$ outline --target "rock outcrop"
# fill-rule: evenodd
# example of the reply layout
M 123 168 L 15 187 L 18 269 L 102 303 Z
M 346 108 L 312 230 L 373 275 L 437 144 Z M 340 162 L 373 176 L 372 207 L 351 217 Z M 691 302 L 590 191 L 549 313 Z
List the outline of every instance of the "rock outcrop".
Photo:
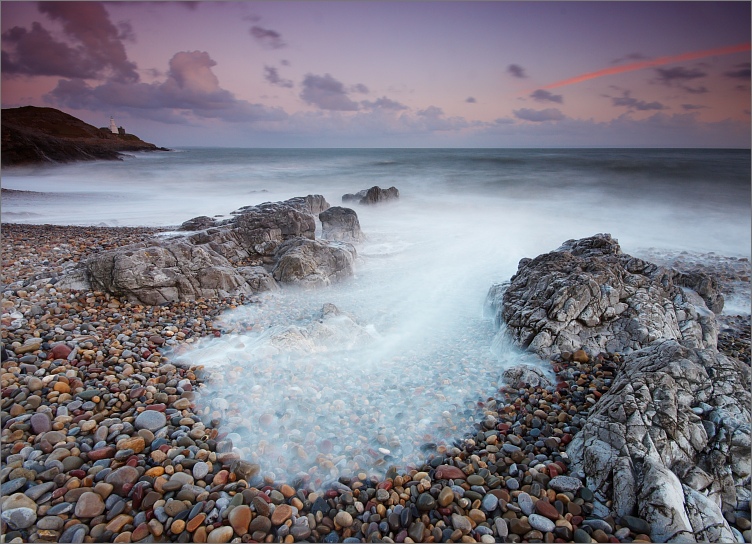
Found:
M 393 186 L 387 189 L 383 189 L 377 186 L 375 186 L 366 190 L 362 190 L 357 193 L 351 194 L 346 194 L 342 196 L 342 202 L 357 202 L 362 205 L 367 205 L 381 203 L 399 199 L 399 190 Z
M 727 523 L 738 511 L 749 511 L 751 462 L 750 453 L 750 367 L 718 352 L 716 345 L 717 327 L 711 307 L 721 309 L 724 301 L 714 280 L 702 274 L 686 275 L 626 255 L 608 234 L 569 242 L 553 252 L 520 262 L 518 271 L 508 284 L 493 285 L 487 300 L 502 328 L 499 334 L 541 356 L 570 358 L 574 350 L 582 347 L 593 356 L 605 351 L 626 353 L 610 388 L 592 408 L 582 428 L 567 449 L 573 474 L 582 474 L 589 488 L 596 491 L 596 505 L 601 511 L 610 509 L 618 520 L 636 516 L 649 522 L 653 542 L 739 541 L 741 535 Z
M 532 259 L 523 259 L 510 282 L 492 287 L 487 301 L 495 313 L 497 324 L 505 323 L 515 343 L 545 357 L 582 348 L 594 353 L 607 352 L 631 352 L 659 339 L 674 339 L 690 347 L 702 348 L 717 344 L 717 328 L 713 315 L 701 298 L 673 281 L 678 276 L 683 284 L 700 284 L 705 285 L 705 297 L 717 301 L 718 294 L 710 277 L 688 282 L 684 275 L 622 253 L 618 243 L 608 235 L 599 235 L 589 238 L 565 242 L 559 249 Z
M 212 227 L 205 217 L 199 217 L 182 224 L 190 228 L 209 227 L 185 236 L 157 239 L 96 254 L 83 264 L 84 276 L 94 288 L 150 305 L 179 300 L 190 300 L 202 297 L 218 297 L 250 294 L 279 288 L 277 282 L 310 286 L 328 285 L 352 274 L 356 251 L 350 244 L 315 240 L 316 216 L 330 206 L 320 194 L 283 201 L 246 207 L 235 212 L 235 217 Z
M 329 240 L 358 243 L 364 239 L 356 212 L 349 208 L 335 206 L 327 209 L 319 214 L 319 218 L 322 224 L 322 238 Z
M 55 162 L 61 163 L 91 160 L 120 160 L 123 152 L 140 151 L 168 151 L 130 134 L 114 134 L 107 130 L 99 129 L 57 109 L 28 106 L 17 108 L 2 109 L 2 166 L 9 166 Z

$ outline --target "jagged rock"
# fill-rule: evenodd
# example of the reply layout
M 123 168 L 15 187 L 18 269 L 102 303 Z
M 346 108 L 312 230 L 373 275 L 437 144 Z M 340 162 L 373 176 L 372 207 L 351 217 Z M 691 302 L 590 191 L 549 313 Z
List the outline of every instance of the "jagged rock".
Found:
M 716 345 L 717 324 L 705 301 L 718 310 L 722 299 L 712 278 L 682 274 L 622 254 L 617 242 L 606 234 L 566 243 L 555 252 L 522 261 L 510 284 L 492 286 L 487 300 L 504 334 L 544 358 L 584 346 L 594 356 L 603 351 L 627 351 L 610 388 L 592 408 L 582 428 L 567 448 L 572 473 L 584 472 L 588 488 L 612 501 L 611 508 L 616 518 L 636 516 L 649 522 L 652 542 L 733 541 L 734 534 L 725 517 L 748 500 L 750 476 L 750 400 L 750 367 L 718 352 Z
M 277 262 L 272 271 L 274 279 L 283 283 L 294 283 L 308 287 L 326 286 L 341 279 L 352 275 L 354 260 L 356 253 L 355 249 L 352 245 L 342 242 L 326 242 L 301 238 L 294 238 L 280 245 L 275 256 Z
M 533 387 L 547 387 L 552 385 L 551 382 L 540 369 L 529 365 L 519 365 L 506 369 L 502 374 L 502 378 L 504 382 L 514 388 Z
M 359 203 L 361 199 L 365 197 L 368 190 L 365 189 L 353 194 L 346 194 L 342 196 L 342 203 L 353 202 L 357 202 Z
M 359 203 L 363 205 L 375 204 L 399 199 L 399 191 L 393 186 L 387 189 L 382 189 L 378 186 L 374 186 L 366 191 L 366 194 L 360 199 Z
M 243 208 L 231 219 L 188 236 L 157 239 L 96 254 L 83 264 L 84 277 L 92 287 L 147 304 L 158 304 L 171 301 L 195 299 L 201 297 L 224 297 L 279 289 L 267 267 L 275 266 L 275 273 L 283 283 L 301 282 L 306 285 L 325 285 L 352 273 L 354 249 L 347 244 L 314 242 L 316 223 L 314 215 L 326 210 L 330 206 L 321 195 L 309 195 L 282 202 L 268 203 Z M 70 281 L 62 279 L 63 285 L 77 285 L 81 282 L 80 272 L 70 271 Z M 207 224 L 206 218 L 197 218 L 185 223 L 195 226 Z M 292 240 L 283 251 L 278 251 L 281 245 Z
M 319 218 L 322 224 L 322 238 L 330 240 L 358 243 L 363 240 L 364 236 L 361 230 L 357 215 L 355 211 L 349 208 L 336 206 L 331 207 L 319 214 Z
M 155 305 L 170 301 L 191 300 L 202 297 L 219 297 L 237 294 L 251 294 L 254 290 L 228 260 L 206 247 L 194 245 L 184 239 L 176 239 L 163 242 L 154 241 L 126 247 L 96 255 L 87 261 L 85 265 L 93 287 L 107 292 L 132 298 L 146 304 Z
M 216 225 L 216 221 L 212 218 L 207 216 L 199 216 L 182 223 L 178 229 L 178 230 L 183 231 L 192 231 L 203 230 L 212 227 Z
M 717 342 L 717 327 L 713 315 L 699 296 L 693 297 L 674 283 L 675 271 L 658 266 L 622 253 L 617 241 L 605 233 L 589 238 L 568 241 L 555 251 L 530 259 L 521 259 L 517 272 L 508 284 L 492 286 L 486 303 L 494 311 L 497 324 L 505 323 L 514 342 L 546 358 L 564 351 L 572 352 L 582 348 L 592 353 L 609 352 L 630 352 L 659 339 L 674 339 L 690 347 L 704 348 Z

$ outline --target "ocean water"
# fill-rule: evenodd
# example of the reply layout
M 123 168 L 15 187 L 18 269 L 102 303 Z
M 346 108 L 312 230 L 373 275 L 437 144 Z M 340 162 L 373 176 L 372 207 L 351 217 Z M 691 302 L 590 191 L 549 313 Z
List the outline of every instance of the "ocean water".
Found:
M 206 421 L 218 417 L 243 457 L 260 462 L 264 474 L 317 486 L 360 471 L 382 474 L 390 464 L 410 466 L 470 431 L 478 415 L 477 404 L 497 392 L 503 367 L 530 358 L 519 352 L 492 353 L 493 326 L 482 311 L 484 297 L 492 283 L 509 279 L 521 258 L 553 250 L 566 240 L 607 232 L 619 240 L 625 253 L 651 256 L 683 252 L 750 258 L 751 228 L 750 152 L 746 150 L 498 150 L 486 149 L 262 150 L 201 148 L 133 155 L 120 162 L 99 162 L 3 171 L 2 187 L 28 193 L 3 193 L 2 222 L 171 227 L 197 215 L 224 216 L 243 206 L 320 193 L 333 205 L 341 205 L 341 196 L 376 185 L 400 189 L 400 201 L 375 207 L 354 205 L 367 240 L 358 247 L 355 278 L 315 292 L 292 289 L 259 297 L 258 303 L 227 313 L 220 324 L 233 332 L 218 339 L 202 341 L 174 355 L 175 361 L 204 365 L 212 378 L 199 396 L 199 410 Z M 316 325 L 324 303 L 331 303 L 350 316 L 371 341 L 363 346 L 325 343 L 269 353 L 269 337 L 294 327 L 304 331 Z M 750 312 L 740 300 L 733 310 Z

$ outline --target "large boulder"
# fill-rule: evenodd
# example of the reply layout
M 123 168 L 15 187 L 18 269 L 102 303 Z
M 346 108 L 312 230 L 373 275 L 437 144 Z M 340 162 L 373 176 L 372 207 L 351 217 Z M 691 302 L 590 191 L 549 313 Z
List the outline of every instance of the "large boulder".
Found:
M 188 227 L 209 227 L 187 236 L 157 239 L 96 254 L 83 263 L 84 274 L 92 287 L 149 305 L 200 298 L 246 295 L 280 288 L 271 273 L 284 283 L 300 282 L 306 286 L 326 285 L 352 274 L 355 253 L 351 246 L 335 242 L 315 241 L 316 217 L 330 206 L 321 195 L 309 195 L 286 201 L 249 206 L 237 211 L 231 219 L 212 226 L 202 217 L 186 222 Z M 281 246 L 291 241 L 280 251 Z
M 183 222 L 177 230 L 182 231 L 194 231 L 203 230 L 212 227 L 216 225 L 216 220 L 210 217 L 206 216 L 199 216 Z
M 399 199 L 399 190 L 393 186 L 387 189 L 383 189 L 377 186 L 374 186 L 366 191 L 366 193 L 359 202 L 360 204 L 365 205 L 376 204 Z
M 362 205 L 367 205 L 380 203 L 399 199 L 399 190 L 393 186 L 387 189 L 383 189 L 378 186 L 374 186 L 369 189 L 365 189 L 353 194 L 346 194 L 342 196 L 342 203 L 356 202 Z
M 282 283 L 293 283 L 307 287 L 316 287 L 325 286 L 344 278 L 352 275 L 354 262 L 356 255 L 355 248 L 350 244 L 342 242 L 327 242 L 302 238 L 294 238 L 279 246 L 276 256 L 276 264 L 272 271 L 273 278 Z
M 608 504 L 616 519 L 637 515 L 650 523 L 650 538 L 656 542 L 733 541 L 737 536 L 727 522 L 736 509 L 749 511 L 750 457 L 750 367 L 717 351 L 717 328 L 715 316 L 708 306 L 722 309 L 722 297 L 714 280 L 701 272 L 686 275 L 623 254 L 616 240 L 604 234 L 576 241 L 570 240 L 553 252 L 523 261 L 509 283 L 492 286 L 486 301 L 501 328 L 499 334 L 546 359 L 584 347 L 593 356 L 605 351 L 626 353 L 611 386 L 591 410 L 581 430 L 568 447 L 572 474 L 582 473 L 602 510 Z
M 330 240 L 358 243 L 364 239 L 356 212 L 349 208 L 335 206 L 327 209 L 319 214 L 319 218 L 322 224 L 322 238 Z
M 520 346 L 545 357 L 582 348 L 592 352 L 631 352 L 659 339 L 674 339 L 687 346 L 701 348 L 717 345 L 717 330 L 714 315 L 707 307 L 702 298 L 687 288 L 683 289 L 673 281 L 678 273 L 622 253 L 617 241 L 607 234 L 600 234 L 589 238 L 568 241 L 555 251 L 530 259 L 521 259 L 517 272 L 508 284 L 496 284 L 489 292 L 487 303 L 499 324 L 505 323 L 513 341 Z

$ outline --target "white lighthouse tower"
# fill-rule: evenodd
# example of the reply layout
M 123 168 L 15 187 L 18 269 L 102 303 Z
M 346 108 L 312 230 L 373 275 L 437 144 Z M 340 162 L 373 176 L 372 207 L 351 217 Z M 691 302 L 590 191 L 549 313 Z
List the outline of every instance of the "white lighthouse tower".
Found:
M 118 134 L 118 130 L 113 117 L 111 115 L 109 126 L 110 131 L 114 134 Z

